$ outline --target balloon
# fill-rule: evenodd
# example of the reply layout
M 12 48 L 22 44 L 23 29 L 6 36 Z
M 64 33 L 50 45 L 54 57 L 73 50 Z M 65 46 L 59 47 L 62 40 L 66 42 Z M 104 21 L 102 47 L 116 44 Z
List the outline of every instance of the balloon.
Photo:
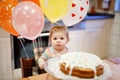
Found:
M 38 0 L 20 0 L 23 1 L 31 1 L 35 3 L 40 6 L 40 4 Z
M 19 3 L 18 2 L 17 0 L 0 0 L 0 26 L 6 31 L 15 36 L 18 36 L 19 35 L 15 30 L 12 24 L 12 18 L 11 20 L 12 14 L 11 16 L 12 10 L 14 7 L 15 6 Z
M 54 23 L 61 19 L 68 11 L 71 4 L 72 0 L 39 0 L 41 8 L 44 14 L 45 14 L 48 19 L 49 20 L 53 23 Z
M 13 10 L 12 15 L 12 19 L 13 25 L 16 31 L 23 37 L 30 40 L 33 40 L 37 38 L 41 32 L 44 26 L 44 16 L 39 6 L 36 4 L 30 1 L 22 1 L 24 2 L 20 2 Z
M 88 11 L 89 7 L 89 0 L 73 0 L 72 3 L 71 7 L 69 11 L 62 19 L 63 23 L 67 26 L 71 26 L 79 22 L 83 19 L 84 19 L 84 18 L 86 15 Z

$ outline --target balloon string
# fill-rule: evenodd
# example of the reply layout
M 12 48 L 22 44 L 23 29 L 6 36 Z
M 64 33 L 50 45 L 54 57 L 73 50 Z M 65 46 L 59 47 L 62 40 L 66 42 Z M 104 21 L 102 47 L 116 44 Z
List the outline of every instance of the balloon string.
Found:
M 42 37 L 38 37 L 38 43 L 39 47 L 42 47 Z
M 21 44 L 22 44 L 23 49 L 27 58 L 28 59 L 29 59 L 28 55 L 23 44 L 21 39 L 19 39 Z
M 35 44 L 36 48 L 38 48 L 37 41 L 35 39 Z
M 42 46 L 41 45 L 40 40 L 39 38 L 41 37 L 38 37 L 38 47 Z
M 36 40 L 31 41 L 33 42 L 33 47 L 36 48 L 37 48 L 37 45 Z
M 41 43 L 40 41 L 41 45 L 42 46 L 43 46 L 42 43 L 42 37 L 40 37 Z
M 33 41 L 33 46 L 35 50 L 35 44 L 33 40 L 32 43 Z

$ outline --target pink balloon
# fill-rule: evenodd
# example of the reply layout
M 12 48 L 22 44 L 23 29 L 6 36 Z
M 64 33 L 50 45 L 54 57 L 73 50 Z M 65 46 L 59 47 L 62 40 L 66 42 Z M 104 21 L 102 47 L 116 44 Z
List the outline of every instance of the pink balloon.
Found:
M 23 37 L 30 40 L 33 40 L 37 38 L 43 29 L 44 25 L 44 16 L 42 12 L 40 7 L 36 4 L 30 1 L 25 1 L 21 2 L 13 9 L 12 14 L 12 20 L 13 26 L 18 33 Z

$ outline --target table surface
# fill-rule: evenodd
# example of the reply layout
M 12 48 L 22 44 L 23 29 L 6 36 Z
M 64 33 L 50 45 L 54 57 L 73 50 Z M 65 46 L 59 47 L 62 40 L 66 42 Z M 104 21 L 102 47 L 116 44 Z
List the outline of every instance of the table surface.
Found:
M 120 78 L 119 73 L 120 75 L 120 64 L 118 65 L 115 64 L 107 60 L 104 61 L 109 65 L 109 66 L 112 72 L 112 75 L 109 80 L 119 80 Z M 57 79 L 48 73 L 44 73 L 44 74 L 37 75 L 35 76 L 31 76 L 27 78 L 23 78 L 19 80 L 60 80 L 58 79 Z
M 37 75 L 35 76 L 31 76 L 27 78 L 23 78 L 19 80 L 60 80 L 54 77 L 48 73 L 44 73 L 44 74 Z
M 28 80 L 28 78 L 21 78 L 23 79 L 19 79 L 22 80 Z

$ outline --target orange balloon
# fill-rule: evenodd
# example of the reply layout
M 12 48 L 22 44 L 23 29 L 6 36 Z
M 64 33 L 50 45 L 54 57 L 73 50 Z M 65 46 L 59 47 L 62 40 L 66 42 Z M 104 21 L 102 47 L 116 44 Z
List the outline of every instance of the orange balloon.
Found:
M 23 1 L 31 1 L 35 3 L 39 6 L 40 6 L 39 0 L 20 0 Z
M 20 35 L 17 33 L 12 25 L 12 9 L 18 4 L 18 0 L 0 0 L 0 26 L 6 31 L 15 36 L 16 36 Z

